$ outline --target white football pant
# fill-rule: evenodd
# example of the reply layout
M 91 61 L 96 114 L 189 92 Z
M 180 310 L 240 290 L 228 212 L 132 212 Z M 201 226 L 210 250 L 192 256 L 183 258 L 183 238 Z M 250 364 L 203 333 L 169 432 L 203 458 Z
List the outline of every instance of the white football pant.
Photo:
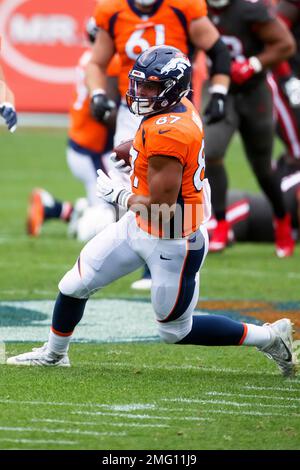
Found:
M 114 148 L 122 142 L 133 139 L 136 133 L 141 122 L 142 118 L 141 116 L 137 116 L 130 112 L 127 106 L 127 104 L 122 101 L 119 107 L 117 115 L 116 125 L 116 129 L 114 137 Z
M 147 263 L 150 270 L 152 279 L 151 298 L 160 336 L 165 342 L 174 343 L 179 341 L 189 333 L 192 327 L 192 315 L 199 297 L 199 271 L 207 254 L 208 248 L 208 237 L 206 228 L 202 225 L 199 230 L 188 237 L 181 239 L 161 239 L 154 237 L 140 229 L 136 224 L 134 212 L 129 211 L 117 222 L 110 225 L 88 242 L 82 250 L 76 263 L 70 271 L 65 274 L 58 286 L 60 291 L 65 295 L 77 298 L 87 298 L 96 291 Z

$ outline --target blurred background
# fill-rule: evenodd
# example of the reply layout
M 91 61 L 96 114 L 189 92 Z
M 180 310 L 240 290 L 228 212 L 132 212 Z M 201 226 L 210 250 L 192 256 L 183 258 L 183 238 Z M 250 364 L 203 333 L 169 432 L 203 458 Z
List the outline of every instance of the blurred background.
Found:
M 72 95 L 72 86 L 75 80 L 75 67 L 79 58 L 87 44 L 84 28 L 85 22 L 91 14 L 95 4 L 95 0 L 76 1 L 70 0 L 10 0 L 0 0 L 0 35 L 2 39 L 1 57 L 7 82 L 13 84 L 18 112 L 33 113 L 67 113 Z

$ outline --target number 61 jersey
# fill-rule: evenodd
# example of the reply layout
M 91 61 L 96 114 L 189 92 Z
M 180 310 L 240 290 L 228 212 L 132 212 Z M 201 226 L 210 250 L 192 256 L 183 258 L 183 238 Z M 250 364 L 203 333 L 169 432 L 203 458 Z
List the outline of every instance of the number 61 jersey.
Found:
M 151 13 L 146 15 L 138 10 L 134 4 L 134 0 L 98 0 L 94 15 L 97 26 L 108 32 L 114 42 L 116 51 L 119 53 L 121 60 L 121 70 L 119 78 L 119 88 L 121 96 L 124 97 L 128 86 L 128 74 L 138 56 L 149 47 L 157 45 L 167 45 L 175 47 L 181 50 L 184 54 L 189 54 L 189 43 L 188 32 L 191 21 L 207 15 L 207 9 L 205 0 L 158 0 L 153 7 Z
M 207 195 L 207 188 L 208 182 L 204 179 L 205 171 L 204 137 L 201 119 L 194 106 L 187 98 L 183 98 L 180 102 L 167 112 L 144 118 L 135 136 L 130 153 L 132 158 L 131 163 L 133 170 L 131 176 L 132 191 L 136 194 L 149 196 L 148 175 L 148 164 L 151 156 L 170 157 L 176 158 L 183 166 L 181 187 L 178 196 L 175 214 L 168 226 L 160 227 L 155 226 L 155 222 L 148 222 L 147 213 L 144 219 L 141 213 L 137 215 L 137 225 L 152 235 L 167 238 L 180 238 L 187 236 L 196 231 L 206 218 L 207 210 L 210 210 L 210 199 Z

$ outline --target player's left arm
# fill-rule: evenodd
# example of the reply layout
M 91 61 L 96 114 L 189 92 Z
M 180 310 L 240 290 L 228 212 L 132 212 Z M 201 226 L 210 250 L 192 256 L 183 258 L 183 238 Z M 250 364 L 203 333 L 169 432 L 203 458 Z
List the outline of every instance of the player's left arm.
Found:
M 3 69 L 2 68 L 0 63 L 0 103 L 4 102 L 8 102 L 12 104 L 14 106 L 15 101 L 13 92 L 12 91 L 8 86 L 5 80 Z
M 149 194 L 148 196 L 132 194 L 128 200 L 128 208 L 134 211 L 139 211 L 142 205 L 149 216 L 156 218 L 161 217 L 163 213 L 159 211 L 159 207 L 163 205 L 169 209 L 168 213 L 165 217 L 164 222 L 167 222 L 172 216 L 175 210 L 175 206 L 181 186 L 182 180 L 183 167 L 181 163 L 177 158 L 165 156 L 151 156 L 148 161 L 148 180 Z
M 270 68 L 287 59 L 293 55 L 296 51 L 296 44 L 294 38 L 285 24 L 277 18 L 275 18 L 267 22 L 261 23 L 255 23 L 253 26 L 253 30 L 264 44 L 264 48 L 262 52 L 256 56 L 260 63 L 263 69 Z
M 230 56 L 227 48 L 222 40 L 218 31 L 214 25 L 207 16 L 203 16 L 191 21 L 189 32 L 190 39 L 196 48 L 204 50 L 207 55 L 211 59 L 212 65 L 210 73 L 211 75 L 211 85 L 209 90 L 211 97 L 207 107 L 204 113 L 205 123 L 213 123 L 219 121 L 225 117 L 226 113 L 226 98 L 230 82 Z
M 211 79 L 212 85 L 220 85 L 228 89 L 230 81 L 230 56 L 226 46 L 220 37 L 218 30 L 207 16 L 203 16 L 192 21 L 190 25 L 189 34 L 190 40 L 197 49 L 204 50 L 205 52 L 210 58 L 212 62 Z

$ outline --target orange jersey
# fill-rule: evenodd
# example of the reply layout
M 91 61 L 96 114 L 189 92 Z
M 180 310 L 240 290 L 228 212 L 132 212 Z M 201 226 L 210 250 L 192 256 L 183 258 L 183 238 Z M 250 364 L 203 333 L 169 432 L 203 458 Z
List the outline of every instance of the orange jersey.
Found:
M 160 45 L 169 45 L 180 49 L 183 53 L 188 54 L 189 44 L 188 32 L 191 21 L 207 15 L 207 9 L 205 0 L 162 0 L 154 11 L 154 15 L 148 16 L 138 11 L 134 6 L 133 0 L 99 0 L 94 14 L 97 25 L 108 32 L 112 38 L 114 42 L 116 50 L 120 56 L 121 62 L 121 69 L 119 79 L 119 88 L 121 96 L 124 97 L 128 87 L 128 74 L 139 54 L 151 46 Z
M 70 111 L 70 122 L 69 137 L 78 145 L 94 152 L 103 152 L 106 146 L 108 137 L 108 131 L 105 125 L 96 121 L 92 116 L 90 112 L 90 100 L 88 90 L 85 82 L 86 66 L 90 59 L 91 55 L 91 49 L 84 52 L 79 61 L 76 72 L 76 85 L 75 96 Z M 119 72 L 119 59 L 116 54 L 108 66 L 107 73 L 110 76 L 117 76 Z
M 187 98 L 183 98 L 180 103 L 173 107 L 170 112 L 144 118 L 136 134 L 131 151 L 133 172 L 131 176 L 132 190 L 134 194 L 149 196 L 148 175 L 148 159 L 152 156 L 170 156 L 179 160 L 183 168 L 182 183 L 177 202 L 180 206 L 183 214 L 183 219 L 180 219 L 180 236 L 185 236 L 195 231 L 203 221 L 203 182 L 205 174 L 204 135 L 200 117 L 194 106 Z M 137 215 L 137 222 L 140 227 L 153 235 L 166 236 L 162 231 L 157 229 L 144 220 L 141 215 Z

